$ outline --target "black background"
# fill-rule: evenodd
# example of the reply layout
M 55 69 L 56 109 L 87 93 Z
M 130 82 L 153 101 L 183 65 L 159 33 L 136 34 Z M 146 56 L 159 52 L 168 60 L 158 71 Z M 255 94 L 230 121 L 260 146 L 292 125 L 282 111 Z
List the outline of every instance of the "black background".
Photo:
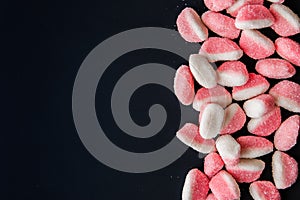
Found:
M 3 106 L 2 111 L 3 121 L 2 138 L 0 142 L 3 160 L 3 181 L 1 199 L 61 200 L 140 199 L 181 199 L 181 191 L 185 176 L 188 170 L 194 167 L 202 169 L 203 165 L 196 152 L 189 150 L 178 160 L 169 166 L 156 172 L 141 174 L 130 174 L 116 171 L 105 166 L 92 157 L 81 143 L 73 123 L 71 104 L 72 89 L 76 74 L 83 60 L 93 48 L 110 36 L 129 29 L 150 26 L 174 29 L 177 15 L 185 6 L 191 6 L 201 13 L 205 10 L 202 1 L 161 0 L 143 1 L 134 0 L 120 1 L 70 1 L 46 0 L 44 1 L 3 1 L 0 7 L 2 40 L 1 48 L 2 62 L 1 72 L 3 83 Z M 142 87 L 135 93 L 130 106 L 133 118 L 139 125 L 147 124 L 146 107 L 155 102 L 160 102 L 167 107 L 168 114 L 168 122 L 161 133 L 154 137 L 146 140 L 136 140 L 124 135 L 115 127 L 104 106 L 109 98 L 101 100 L 101 93 L 97 94 L 97 111 L 105 116 L 100 123 L 105 124 L 114 134 L 107 136 L 114 142 L 123 148 L 138 152 L 142 152 L 160 148 L 170 140 L 177 128 L 180 115 L 176 99 L 169 91 L 156 85 Z M 164 63 L 176 68 L 185 61 L 169 53 L 152 50 L 132 52 L 122 57 L 112 64 L 109 69 L 117 69 L 125 66 L 122 71 L 114 70 L 114 75 L 108 70 L 105 79 L 113 79 L 136 65 L 149 62 Z M 298 199 L 300 195 L 300 180 L 292 187 L 281 192 L 283 200 Z M 288 152 L 300 162 L 300 144 Z M 285 4 L 291 7 L 296 13 L 300 13 L 300 8 L 295 1 L 287 1 Z M 247 191 L 249 186 L 245 183 L 242 187 L 242 199 L 251 199 Z M 273 39 L 277 38 L 271 30 L 261 30 Z M 250 67 L 255 63 L 244 56 L 243 61 Z M 261 178 L 270 178 L 270 168 L 268 167 Z M 99 83 L 99 91 L 104 88 L 108 89 L 113 86 Z M 299 68 L 296 75 L 292 80 L 299 82 Z M 290 113 L 283 111 L 284 120 Z M 270 165 L 270 155 L 264 158 Z M 299 36 L 291 37 L 299 42 Z M 150 98 L 151 94 L 159 94 L 154 97 Z

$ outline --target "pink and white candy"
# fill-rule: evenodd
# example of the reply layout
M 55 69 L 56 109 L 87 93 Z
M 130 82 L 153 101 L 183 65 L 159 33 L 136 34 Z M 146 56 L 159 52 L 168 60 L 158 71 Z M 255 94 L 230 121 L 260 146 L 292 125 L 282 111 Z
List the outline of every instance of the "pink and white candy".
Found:
M 258 96 L 246 101 L 243 105 L 244 110 L 247 116 L 251 118 L 259 118 L 271 111 L 275 108 L 275 102 L 274 97 L 268 94 L 262 94 Z
M 236 0 L 238 1 L 234 1 L 236 2 L 226 10 L 231 16 L 236 17 L 238 13 L 239 10 L 246 5 L 254 5 L 258 4 L 259 5 L 263 5 L 264 1 L 265 0 Z
M 226 165 L 235 165 L 239 163 L 240 154 L 241 148 L 239 143 L 230 135 L 223 135 L 219 137 L 218 138 L 216 141 L 216 147 L 223 161 Z
M 180 34 L 186 41 L 191 42 L 196 42 L 194 43 L 205 41 L 208 37 L 208 30 L 204 24 L 203 23 L 200 17 L 194 9 L 190 8 L 185 8 L 179 15 L 176 22 L 178 30 Z
M 218 12 L 228 8 L 229 7 L 236 1 L 234 0 L 204 0 L 204 3 L 207 8 L 212 11 Z
M 279 192 L 276 188 L 272 182 L 268 181 L 257 181 L 250 184 L 249 191 L 251 195 L 254 200 L 281 200 L 281 197 Z
M 210 178 L 214 176 L 216 174 L 224 167 L 224 163 L 221 157 L 218 153 L 212 152 L 205 157 L 204 162 L 204 173 Z
M 249 78 L 249 74 L 245 64 L 240 61 L 227 61 L 218 67 L 217 71 L 217 75 L 218 79 L 217 80 L 218 84 L 229 87 L 240 86 L 244 85 L 248 80 Z
M 300 44 L 295 41 L 289 38 L 285 38 L 281 37 L 282 38 L 277 38 L 275 41 L 275 45 L 276 51 L 281 57 L 287 60 L 293 64 L 297 66 L 300 66 L 300 58 L 299 60 L 300 54 Z
M 240 158 L 255 158 L 263 156 L 273 152 L 273 143 L 267 139 L 263 138 L 264 137 L 250 136 L 242 136 L 238 138 L 237 139 L 238 144 L 239 143 L 241 147 Z
M 246 116 L 243 110 L 237 103 L 233 103 L 225 109 L 223 127 L 222 125 L 221 133 L 219 133 L 223 135 L 226 134 L 231 134 L 236 132 L 240 130 L 244 125 L 246 121 Z
M 210 37 L 203 43 L 200 49 L 199 53 L 207 58 L 209 62 L 224 61 L 233 60 L 237 60 L 241 58 L 243 54 L 243 52 L 237 44 L 233 41 L 227 38 L 215 37 Z

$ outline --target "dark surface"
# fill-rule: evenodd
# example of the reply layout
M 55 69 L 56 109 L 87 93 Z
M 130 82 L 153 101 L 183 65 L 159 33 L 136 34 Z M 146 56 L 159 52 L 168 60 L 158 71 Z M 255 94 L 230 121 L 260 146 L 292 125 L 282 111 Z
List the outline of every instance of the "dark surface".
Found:
M 185 6 L 192 6 L 202 13 L 205 9 L 201 1 L 162 0 L 142 1 L 133 0 L 123 1 L 53 1 L 3 1 L 1 8 L 2 48 L 3 61 L 2 72 L 3 80 L 8 82 L 7 87 L 3 88 L 4 96 L 3 113 L 8 122 L 4 124 L 3 138 L 1 144 L 3 156 L 6 161 L 2 164 L 4 181 L 1 199 L 59 200 L 140 199 L 146 200 L 155 199 L 181 199 L 181 190 L 187 171 L 195 166 L 202 169 L 203 165 L 196 152 L 189 149 L 181 158 L 169 166 L 156 172 L 144 174 L 130 174 L 116 171 L 105 166 L 92 157 L 81 143 L 73 123 L 71 105 L 72 89 L 76 74 L 83 60 L 94 47 L 107 38 L 122 31 L 134 28 L 151 26 L 175 29 L 175 21 L 178 14 Z M 141 93 L 145 90 L 150 93 L 161 94 L 158 99 L 147 98 L 137 92 L 133 101 L 143 100 L 146 105 L 155 102 L 169 102 L 170 110 L 175 109 L 168 118 L 167 131 L 147 140 L 132 141 L 124 136 L 109 136 L 114 142 L 124 148 L 139 152 L 159 148 L 169 141 L 178 127 L 178 103 L 173 95 L 168 94 L 165 90 L 154 85 L 141 88 Z M 135 52 L 111 66 L 116 68 L 125 66 L 130 67 L 140 63 L 154 61 L 167 64 L 175 68 L 182 64 L 183 60 L 161 52 L 149 52 L 145 55 L 141 52 Z M 290 188 L 281 192 L 283 200 L 291 200 L 300 198 L 300 180 Z M 288 152 L 300 162 L 300 144 Z M 299 3 L 287 0 L 285 4 L 290 6 L 295 12 L 300 13 Z M 250 199 L 248 192 L 248 185 L 244 184 L 242 188 L 242 200 Z M 139 105 L 130 111 L 145 115 L 143 105 Z M 244 56 L 243 61 L 253 70 L 253 62 Z M 113 131 L 117 128 L 108 120 L 103 122 Z M 261 177 L 270 179 L 270 166 L 266 171 Z M 297 68 L 297 75 L 292 79 L 299 83 L 299 68 Z M 262 31 L 274 39 L 273 31 Z M 97 112 L 101 111 L 101 102 L 97 103 Z M 267 166 L 270 165 L 270 156 L 266 156 Z M 283 111 L 284 120 L 290 113 Z M 134 118 L 138 118 L 138 114 L 132 114 Z M 293 38 L 300 42 L 299 36 Z M 142 120 L 139 124 L 148 123 Z M 14 106 L 7 106 L 10 102 Z M 8 73 L 13 75 L 10 79 Z

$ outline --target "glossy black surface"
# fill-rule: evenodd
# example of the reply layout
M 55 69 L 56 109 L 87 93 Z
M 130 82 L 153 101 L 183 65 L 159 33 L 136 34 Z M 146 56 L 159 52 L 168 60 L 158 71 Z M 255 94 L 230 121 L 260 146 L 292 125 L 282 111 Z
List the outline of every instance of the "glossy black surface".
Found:
M 3 80 L 10 82 L 5 88 L 4 105 L 5 119 L 12 119 L 4 125 L 9 125 L 2 133 L 1 147 L 5 153 L 4 171 L 3 199 L 20 200 L 94 200 L 141 199 L 145 200 L 160 199 L 177 200 L 181 199 L 181 191 L 185 176 L 189 169 L 196 167 L 202 169 L 203 163 L 196 152 L 190 149 L 179 159 L 168 167 L 155 172 L 143 174 L 130 174 L 116 171 L 105 166 L 92 157 L 81 143 L 73 123 L 71 104 L 72 89 L 76 74 L 83 60 L 94 47 L 107 38 L 122 31 L 134 28 L 151 26 L 175 29 L 176 17 L 184 7 L 191 6 L 201 13 L 206 11 L 202 1 L 161 0 L 143 1 L 134 0 L 120 1 L 72 1 L 47 0 L 37 1 L 4 2 L 1 6 L 1 24 L 3 36 Z M 108 118 L 103 122 L 112 132 L 120 135 L 109 135 L 110 139 L 122 147 L 137 152 L 147 151 L 161 147 L 169 141 L 178 127 L 179 112 L 177 99 L 166 90 L 151 84 L 140 89 L 141 93 L 160 94 L 156 100 L 137 92 L 133 101 L 142 102 L 146 105 L 155 102 L 169 103 L 168 122 L 163 132 L 152 138 L 143 140 L 132 141 L 130 137 L 122 135 Z M 112 65 L 114 69 L 125 67 L 129 68 L 140 63 L 155 62 L 164 63 L 176 68 L 185 61 L 175 56 L 161 51 L 138 51 L 124 56 Z M 300 198 L 300 180 L 290 188 L 281 192 L 283 200 L 292 200 Z M 147 123 L 145 108 L 141 104 L 136 108 L 131 105 L 132 116 L 137 119 L 141 118 L 140 124 Z M 267 179 L 271 178 L 270 155 L 263 158 L 268 162 L 262 178 Z M 300 15 L 300 6 L 297 1 L 287 0 L 285 4 L 289 6 Z M 252 199 L 248 193 L 248 185 L 244 183 L 241 187 L 242 200 Z M 288 152 L 300 162 L 300 144 Z M 254 62 L 245 56 L 242 60 L 246 63 L 250 71 L 254 71 Z M 274 32 L 269 29 L 261 31 L 275 40 Z M 291 79 L 300 83 L 300 70 L 297 66 L 297 75 Z M 283 120 L 292 113 L 283 110 Z M 97 111 L 102 112 L 102 104 L 98 102 Z M 300 43 L 300 36 L 291 37 Z M 8 78 L 7 73 L 12 73 L 12 78 Z M 238 134 L 245 134 L 245 129 Z M 122 71 L 114 70 L 114 74 Z M 14 106 L 7 106 L 10 102 Z M 109 88 L 109 84 L 103 86 Z

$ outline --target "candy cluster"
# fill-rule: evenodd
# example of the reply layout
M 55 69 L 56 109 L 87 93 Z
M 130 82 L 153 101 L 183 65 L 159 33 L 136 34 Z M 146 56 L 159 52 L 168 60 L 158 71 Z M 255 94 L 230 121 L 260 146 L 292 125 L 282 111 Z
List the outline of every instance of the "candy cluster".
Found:
M 203 0 L 209 10 L 200 16 L 191 8 L 185 8 L 179 15 L 177 19 L 178 31 L 187 42 L 203 42 L 199 53 L 190 56 L 188 65 L 184 65 L 178 68 L 174 81 L 174 91 L 180 102 L 185 105 L 192 105 L 194 109 L 200 112 L 198 125 L 190 123 L 185 124 L 176 134 L 177 138 L 190 147 L 199 152 L 206 154 L 203 172 L 196 168 L 189 171 L 186 177 L 182 193 L 182 200 L 233 200 L 242 198 L 238 183 L 250 183 L 249 191 L 254 200 L 277 200 L 281 199 L 278 189 L 284 189 L 289 187 L 296 181 L 298 174 L 298 165 L 295 159 L 285 153 L 296 144 L 299 131 L 300 118 L 297 114 L 289 117 L 283 121 L 281 115 L 281 108 L 295 113 L 300 113 L 300 85 L 287 79 L 293 77 L 296 73 L 295 66 L 300 66 L 300 44 L 287 37 L 300 33 L 300 19 L 292 10 L 283 4 L 285 0 L 269 0 L 270 8 L 266 7 L 264 0 Z M 266 163 L 257 158 L 272 153 L 272 168 L 273 180 L 259 180 Z M 246 64 L 238 60 L 245 54 L 256 61 L 255 69 L 257 73 L 249 73 Z M 270 27 L 279 36 L 274 42 L 259 30 Z M 236 137 L 234 133 L 242 129 L 246 123 L 247 117 L 251 119 L 247 123 L 248 135 Z M 276 79 L 278 83 L 271 87 L 268 79 Z M 264 137 L 275 133 L 273 142 Z M 220 37 L 209 37 L 209 31 L 213 32 Z M 282 58 L 269 58 L 276 52 Z M 212 63 L 222 61 L 216 70 Z M 200 85 L 200 89 L 195 93 L 195 83 Z M 230 93 L 228 88 L 232 88 Z

